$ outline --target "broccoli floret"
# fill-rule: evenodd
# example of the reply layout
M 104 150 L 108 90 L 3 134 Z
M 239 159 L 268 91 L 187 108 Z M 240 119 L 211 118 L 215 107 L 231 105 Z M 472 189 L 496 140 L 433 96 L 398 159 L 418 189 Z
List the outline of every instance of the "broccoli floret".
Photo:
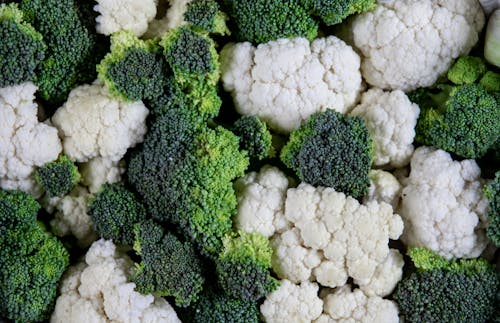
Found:
M 168 73 L 168 67 L 164 57 L 161 52 L 161 48 L 152 40 L 143 41 L 139 39 L 130 31 L 121 31 L 112 35 L 111 40 L 111 52 L 106 55 L 97 68 L 99 78 L 104 81 L 111 93 L 118 98 L 126 101 L 149 100 L 153 101 L 162 94 L 165 83 Z
M 489 220 L 489 224 L 486 232 L 489 239 L 498 247 L 500 247 L 500 171 L 497 171 L 493 180 L 489 184 L 485 186 L 484 193 L 489 202 L 490 209 L 488 215 Z
M 271 261 L 272 251 L 267 238 L 257 233 L 248 233 L 240 231 L 237 236 L 229 235 L 223 239 L 224 248 L 216 263 L 216 270 L 219 284 L 224 292 L 231 297 L 247 301 L 255 302 L 276 289 L 278 285 L 278 281 L 269 275 L 269 270 L 271 267 Z
M 400 314 L 406 322 L 485 322 L 491 317 L 495 308 L 496 295 L 500 286 L 500 281 L 494 267 L 483 259 L 457 260 L 446 260 L 429 250 L 419 248 L 408 252 L 418 270 L 404 278 L 398 285 L 392 298 L 398 303 Z
M 46 231 L 41 224 L 36 222 L 37 212 L 41 206 L 29 195 L 18 191 L 8 191 L 0 190 L 0 246 L 1 250 L 0 259 L 0 316 L 19 322 L 28 322 L 41 321 L 47 318 L 52 311 L 57 291 L 58 283 L 69 262 L 69 256 L 66 250 L 60 242 Z
M 326 186 L 355 197 L 363 196 L 367 191 L 369 184 L 368 175 L 373 158 L 373 144 L 364 121 L 358 117 L 345 116 L 333 110 L 328 109 L 324 112 L 314 114 L 298 129 L 291 133 L 289 140 L 281 152 L 281 159 L 286 166 L 294 170 L 301 181 L 317 186 Z
M 492 71 L 487 71 L 481 79 L 480 78 L 479 84 L 480 84 L 486 88 L 489 92 L 493 93 L 497 92 L 497 101 L 500 96 L 498 94 L 500 91 L 500 73 L 496 73 Z
M 450 81 L 457 85 L 470 84 L 475 82 L 483 75 L 488 71 L 486 65 L 482 59 L 478 57 L 468 56 L 461 56 L 455 63 L 448 71 L 447 76 Z
M 225 0 L 226 11 L 232 19 L 231 22 L 235 25 L 230 27 L 237 41 L 249 41 L 253 43 L 263 43 L 281 38 L 304 37 L 312 40 L 317 36 L 318 28 L 318 23 L 312 18 L 308 9 L 300 1 L 294 0 Z
M 338 24 L 347 17 L 351 15 L 365 12 L 375 8 L 376 6 L 376 0 L 303 0 L 306 7 L 315 15 L 322 19 L 325 24 L 330 25 Z
M 232 130 L 240 139 L 240 145 L 241 149 L 246 150 L 250 158 L 258 160 L 262 160 L 268 157 L 272 152 L 272 137 L 265 123 L 256 116 L 241 116 L 234 124 Z
M 134 229 L 135 235 L 134 249 L 141 255 L 141 262 L 138 266 L 132 280 L 137 286 L 137 290 L 142 293 L 147 294 L 153 293 L 163 296 L 174 296 L 176 305 L 182 307 L 188 306 L 198 299 L 198 294 L 201 292 L 204 281 L 202 266 L 201 262 L 195 253 L 193 246 L 188 242 L 181 242 L 174 234 L 164 231 L 162 227 L 151 220 L 136 224 Z
M 96 31 L 85 28 L 87 23 L 82 21 L 75 0 L 22 0 L 20 6 L 26 20 L 42 35 L 47 47 L 45 58 L 37 68 L 35 82 L 38 86 L 39 94 L 42 99 L 52 104 L 57 105 L 65 101 L 69 92 L 78 84 L 88 82 L 95 78 L 96 72 L 92 68 L 89 72 L 89 62 L 94 62 L 100 50 L 96 50 L 99 46 L 97 42 L 98 38 L 94 36 Z
M 80 180 L 81 177 L 75 164 L 66 155 L 62 155 L 55 161 L 47 163 L 35 171 L 35 179 L 47 193 L 51 197 L 63 196 L 69 193 Z
M 111 239 L 116 243 L 130 245 L 134 243 L 134 235 L 133 231 L 134 225 L 143 221 L 146 219 L 146 212 L 145 208 L 137 198 L 120 183 L 114 183 L 112 184 L 104 184 L 96 196 L 90 200 L 87 211 L 93 222 L 96 230 L 102 238 Z
M 224 35 L 229 35 L 230 33 L 226 25 L 227 16 L 221 11 L 218 3 L 214 0 L 195 0 L 188 3 L 186 11 L 184 14 L 184 21 L 203 32 Z
M 24 21 L 22 11 L 19 10 L 17 4 L 0 4 L 0 39 L 3 39 L 0 43 L 0 88 L 15 85 L 34 80 L 35 76 L 35 69 L 43 59 L 45 55 L 46 46 L 42 39 L 42 35 L 35 30 L 31 25 Z
M 484 86 L 477 84 L 468 84 L 460 86 L 439 85 L 440 92 L 436 94 L 431 93 L 430 90 L 421 90 L 418 96 L 413 95 L 412 99 L 417 100 L 421 110 L 417 124 L 415 140 L 421 144 L 434 146 L 465 158 L 480 158 L 494 145 L 500 135 L 500 109 L 498 109 L 498 102 L 494 96 L 488 93 Z

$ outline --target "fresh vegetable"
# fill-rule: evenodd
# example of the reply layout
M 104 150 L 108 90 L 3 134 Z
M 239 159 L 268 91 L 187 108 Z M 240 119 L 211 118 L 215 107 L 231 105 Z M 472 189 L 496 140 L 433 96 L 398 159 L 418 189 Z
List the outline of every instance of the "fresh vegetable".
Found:
M 35 172 L 35 179 L 47 193 L 51 197 L 62 196 L 68 194 L 75 186 L 79 182 L 81 177 L 75 164 L 65 155 L 61 155 L 56 161 L 50 162 L 37 169 Z

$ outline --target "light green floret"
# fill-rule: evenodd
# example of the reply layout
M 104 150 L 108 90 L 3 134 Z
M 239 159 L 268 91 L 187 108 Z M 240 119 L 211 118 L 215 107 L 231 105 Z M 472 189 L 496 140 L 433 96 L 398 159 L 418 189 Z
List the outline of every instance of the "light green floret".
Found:
M 447 76 L 450 81 L 457 85 L 468 84 L 474 83 L 476 81 L 488 71 L 486 65 L 482 59 L 478 57 L 468 56 L 464 56 L 459 58 L 453 66 L 449 70 Z

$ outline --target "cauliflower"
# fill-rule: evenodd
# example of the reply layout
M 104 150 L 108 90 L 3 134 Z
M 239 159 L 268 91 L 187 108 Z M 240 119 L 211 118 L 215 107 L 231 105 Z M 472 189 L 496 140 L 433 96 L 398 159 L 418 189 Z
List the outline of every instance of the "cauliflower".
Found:
M 390 173 L 382 170 L 371 170 L 369 173 L 370 185 L 368 191 L 363 200 L 365 204 L 370 201 L 383 202 L 390 204 L 395 211 L 399 203 L 402 186 L 396 177 Z
M 487 245 L 487 239 L 485 235 L 485 220 L 488 203 L 482 192 L 484 182 L 480 177 L 480 170 L 474 160 L 454 161 L 447 152 L 428 147 L 419 147 L 415 152 L 411 161 L 411 171 L 407 182 L 402 191 L 402 198 L 400 212 L 405 224 L 405 228 L 402 240 L 409 246 L 428 247 L 447 259 L 454 258 L 473 258 L 478 257 Z
M 60 295 L 57 299 L 55 308 L 50 321 L 54 323 L 72 322 L 73 323 L 127 322 L 164 322 L 175 323 L 180 322 L 174 310 L 164 299 L 150 295 L 143 295 L 135 291 L 135 284 L 128 282 L 134 268 L 134 264 L 126 254 L 117 250 L 112 242 L 101 239 L 92 244 L 85 257 L 85 261 L 69 268 L 62 280 L 60 287 Z
M 235 182 L 234 186 L 238 200 L 238 211 L 234 221 L 236 228 L 250 233 L 255 232 L 259 233 L 267 237 L 271 237 L 276 231 L 280 231 L 286 227 L 288 221 L 284 217 L 284 208 L 286 196 L 286 192 L 289 186 L 289 181 L 285 174 L 275 167 L 267 165 L 261 168 L 260 173 L 250 172 Z
M 238 112 L 245 115 L 256 115 L 268 123 L 269 127 L 280 133 L 288 133 L 298 128 L 301 123 L 314 113 L 330 108 L 342 113 L 346 112 L 355 104 L 362 89 L 361 76 L 359 69 L 360 59 L 352 48 L 336 37 L 316 38 L 311 44 L 306 38 L 281 39 L 254 47 L 250 42 L 227 44 L 220 53 L 222 81 L 225 90 L 231 92 Z
M 303 323 L 310 322 L 318 317 L 322 313 L 323 301 L 317 296 L 319 287 L 316 283 L 308 282 L 303 282 L 298 286 L 287 280 L 281 280 L 278 289 L 268 295 L 263 303 L 259 308 L 264 318 L 267 323 Z
M 149 23 L 148 29 L 144 35 L 146 38 L 151 39 L 156 37 L 160 37 L 169 30 L 185 24 L 184 19 L 184 15 L 187 9 L 189 3 L 194 0 L 168 0 L 169 7 L 164 17 L 158 19 L 154 19 Z
M 96 83 L 92 85 L 82 85 L 72 90 L 66 103 L 58 109 L 52 118 L 52 122 L 58 129 L 63 141 L 64 152 L 72 159 L 81 162 L 86 162 L 95 157 L 102 157 L 114 161 L 120 160 L 124 155 L 129 147 L 132 147 L 141 142 L 147 130 L 145 121 L 149 112 L 142 102 L 122 102 L 109 97 L 108 90 L 101 84 Z
M 397 305 L 392 301 L 383 299 L 377 296 L 368 296 L 358 289 L 351 291 L 351 285 L 347 285 L 338 288 L 332 293 L 327 294 L 324 298 L 324 313 L 318 319 L 313 322 L 318 323 L 343 322 L 347 323 L 354 322 L 372 323 L 374 322 L 381 323 L 395 323 L 399 322 L 398 309 Z
M 374 10 L 355 17 L 352 26 L 352 32 L 354 44 L 360 51 L 363 57 L 361 69 L 365 80 L 371 85 L 385 89 L 399 89 L 406 92 L 421 87 L 426 87 L 435 83 L 439 76 L 445 73 L 457 57 L 467 54 L 478 41 L 478 36 L 485 22 L 483 10 L 477 0 L 401 0 L 383 3 Z
M 385 92 L 381 89 L 373 88 L 363 94 L 360 104 L 353 109 L 350 115 L 359 116 L 365 120 L 366 124 L 374 143 L 374 165 L 379 166 L 401 167 L 407 165 L 411 158 L 414 148 L 412 144 L 415 136 L 415 128 L 420 110 L 417 104 L 411 102 L 404 92 L 398 90 L 390 92 Z
M 119 161 L 113 161 L 109 159 L 97 157 L 92 159 L 86 163 L 84 163 L 80 166 L 80 170 L 82 177 L 82 184 L 88 187 L 89 192 L 93 194 L 97 193 L 102 185 L 106 183 L 115 183 L 121 181 L 121 176 L 125 171 L 125 166 L 123 160 Z
M 37 122 L 37 106 L 34 101 L 37 88 L 32 82 L 8 87 L 0 88 L 0 188 L 7 189 L 19 189 L 39 197 L 43 192 L 34 179 L 33 172 L 37 166 L 56 160 L 62 149 L 61 143 L 58 137 L 57 129 L 46 124 Z
M 93 223 L 90 217 L 87 213 L 87 206 L 89 198 L 92 196 L 85 187 L 79 185 L 68 195 L 55 201 L 55 210 L 56 208 L 55 218 L 50 222 L 53 230 L 57 236 L 61 236 L 72 235 L 76 237 L 80 246 L 84 247 L 88 246 L 97 239 L 97 235 L 93 227 Z
M 155 18 L 157 10 L 157 0 L 96 0 L 97 4 L 93 9 L 101 14 L 96 19 L 97 24 L 96 27 L 97 32 L 105 35 L 109 35 L 120 30 L 129 30 L 137 36 L 140 36 L 145 33 L 148 28 L 148 23 Z
M 293 224 L 292 228 L 274 236 L 271 242 L 274 251 L 272 260 L 273 268 L 280 278 L 288 279 L 294 282 L 301 282 L 315 278 L 317 282 L 325 286 L 332 287 L 343 286 L 347 281 L 348 277 L 352 277 L 358 285 L 369 284 L 376 274 L 378 266 L 385 262 L 390 253 L 388 245 L 389 239 L 397 239 L 403 231 L 403 223 L 399 215 L 393 214 L 391 205 L 385 203 L 369 202 L 365 205 L 360 205 L 357 200 L 342 193 L 335 192 L 332 188 L 314 187 L 303 182 L 295 189 L 288 189 L 285 207 L 285 218 Z M 389 278 L 386 282 L 392 285 L 385 288 L 391 291 L 398 279 Z M 399 269 L 392 266 L 390 271 L 396 276 Z M 376 292 L 384 288 L 371 288 Z M 403 263 L 398 263 L 400 269 Z

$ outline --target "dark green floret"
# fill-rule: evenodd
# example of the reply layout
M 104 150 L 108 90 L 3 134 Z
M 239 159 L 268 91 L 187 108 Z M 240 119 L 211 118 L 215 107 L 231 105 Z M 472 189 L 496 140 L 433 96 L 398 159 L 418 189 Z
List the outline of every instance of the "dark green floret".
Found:
M 482 59 L 478 57 L 468 56 L 461 56 L 455 63 L 448 71 L 447 76 L 450 81 L 457 85 L 470 84 L 475 82 L 488 71 L 485 63 Z
M 0 257 L 0 316 L 18 322 L 32 322 L 41 321 L 48 318 L 53 309 L 57 291 L 58 283 L 69 262 L 69 256 L 66 250 L 60 242 L 46 231 L 42 224 L 38 223 L 36 219 L 40 205 L 28 194 L 17 191 L 8 191 L 0 190 L 0 247 L 2 251 Z
M 134 235 L 133 231 L 134 225 L 143 221 L 146 219 L 146 212 L 145 208 L 132 192 L 128 191 L 122 183 L 115 183 L 111 184 L 104 184 L 95 197 L 90 200 L 87 210 L 94 224 L 96 230 L 103 239 L 112 239 L 114 243 L 132 245 L 134 241 Z
M 35 179 L 47 193 L 51 197 L 62 196 L 68 194 L 75 186 L 79 182 L 81 177 L 75 164 L 66 155 L 61 155 L 56 161 L 50 162 L 37 169 L 35 172 Z
M 276 289 L 278 285 L 278 281 L 270 276 L 272 250 L 269 244 L 269 240 L 265 237 L 257 233 L 248 233 L 241 231 L 236 234 L 226 236 L 223 241 L 224 248 L 216 263 L 216 268 L 219 285 L 226 294 L 234 298 L 253 302 L 257 301 Z
M 176 306 L 185 307 L 196 301 L 204 283 L 204 278 L 202 270 L 202 264 L 196 255 L 193 246 L 188 242 L 181 242 L 174 234 L 164 231 L 162 227 L 151 220 L 135 225 L 135 237 L 134 248 L 141 257 L 141 261 L 132 280 L 137 285 L 136 289 L 143 294 L 149 294 L 153 293 L 163 296 L 171 296 L 175 298 Z
M 498 247 L 500 247 L 500 171 L 497 171 L 493 180 L 485 187 L 484 191 L 485 195 L 489 202 L 490 209 L 488 215 L 489 220 L 489 224 L 487 230 L 487 237 Z
M 345 116 L 333 110 L 328 109 L 324 112 L 314 114 L 298 129 L 291 133 L 289 140 L 281 152 L 280 158 L 286 166 L 294 170 L 301 181 L 306 182 L 314 186 L 322 186 L 331 187 L 338 191 L 354 197 L 363 196 L 367 191 L 369 184 L 368 174 L 371 167 L 373 156 L 373 145 L 367 128 L 363 120 L 358 117 Z
M 234 124 L 232 130 L 240 139 L 240 145 L 241 149 L 246 150 L 250 158 L 258 160 L 262 160 L 268 157 L 272 152 L 272 137 L 265 123 L 256 116 L 241 116 Z
M 42 35 L 35 30 L 31 25 L 24 20 L 22 11 L 19 10 L 17 4 L 0 4 L 0 66 L 0 88 L 11 86 L 29 81 L 33 81 L 35 77 L 35 70 L 45 56 L 46 45 L 43 41 Z
M 406 322 L 485 322 L 492 317 L 496 303 L 496 296 L 500 287 L 500 281 L 494 267 L 485 260 L 479 259 L 446 260 L 429 250 L 422 248 L 410 249 L 409 255 L 412 259 L 416 268 L 415 272 L 404 278 L 398 285 L 392 297 L 398 304 L 400 314 Z
M 341 22 L 350 15 L 363 13 L 373 9 L 376 7 L 376 0 L 302 0 L 304 4 L 314 15 L 319 17 L 327 25 L 333 25 Z
M 421 107 L 420 115 L 417 123 L 415 140 L 421 144 L 434 146 L 462 157 L 474 159 L 482 157 L 489 148 L 493 146 L 500 136 L 500 109 L 498 109 L 498 102 L 494 95 L 490 94 L 485 87 L 479 84 L 468 84 L 461 86 L 439 85 L 437 94 L 425 89 L 418 91 L 418 95 L 410 96 Z
M 190 2 L 187 6 L 186 12 L 184 14 L 184 21 L 203 32 L 224 35 L 229 35 L 230 33 L 226 25 L 227 16 L 221 11 L 218 3 L 214 0 L 195 0 Z

